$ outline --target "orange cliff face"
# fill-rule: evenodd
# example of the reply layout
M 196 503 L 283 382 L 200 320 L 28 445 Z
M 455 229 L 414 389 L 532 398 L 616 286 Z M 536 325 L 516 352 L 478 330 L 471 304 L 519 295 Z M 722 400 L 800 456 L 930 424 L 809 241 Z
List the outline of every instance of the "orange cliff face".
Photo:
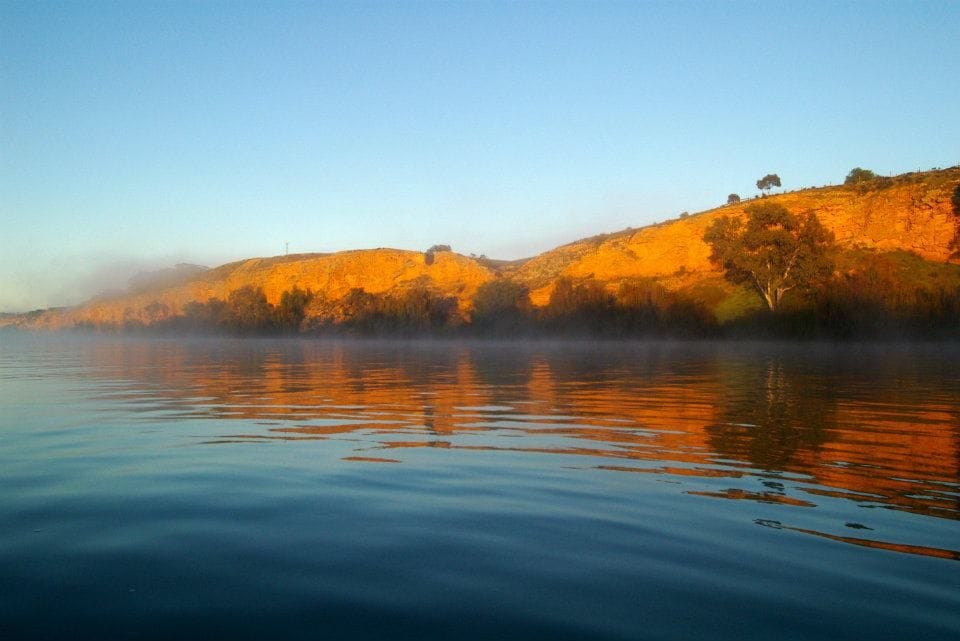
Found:
M 377 294 L 400 290 L 418 284 L 425 285 L 445 296 L 455 297 L 462 308 L 467 309 L 478 287 L 496 277 L 493 271 L 471 259 L 451 252 L 436 252 L 429 263 L 424 253 L 390 249 L 374 249 L 338 252 L 333 254 L 312 254 L 250 259 L 225 265 L 205 272 L 198 278 L 174 287 L 105 299 L 96 299 L 72 309 L 50 311 L 32 320 L 29 326 L 40 329 L 55 329 L 71 327 L 78 323 L 115 324 L 137 321 L 147 324 L 178 314 L 190 301 L 205 301 L 212 297 L 224 299 L 233 291 L 247 285 L 262 287 L 270 303 L 277 304 L 283 292 L 297 287 L 325 295 L 329 300 L 339 300 L 355 287 Z
M 897 177 L 888 188 L 863 191 L 840 186 L 811 189 L 769 196 L 764 201 L 780 204 L 795 213 L 813 211 L 824 225 L 833 231 L 840 247 L 873 249 L 880 251 L 907 250 L 931 261 L 947 261 L 957 222 L 952 209 L 951 194 L 960 182 L 960 166 L 946 170 Z M 752 201 L 744 201 L 673 221 L 578 241 L 544 253 L 528 261 L 514 271 L 512 277 L 530 287 L 534 304 L 545 305 L 558 278 L 589 279 L 612 283 L 631 278 L 650 277 L 663 280 L 666 285 L 688 284 L 709 274 L 717 276 L 709 262 L 710 248 L 702 239 L 705 231 L 716 218 L 724 215 L 741 216 Z
M 669 289 L 683 289 L 708 281 L 722 284 L 721 275 L 709 264 L 710 249 L 702 239 L 707 228 L 720 215 L 742 216 L 751 200 L 656 225 L 575 241 L 520 263 L 491 268 L 489 264 L 447 251 L 435 252 L 430 262 L 424 253 L 389 249 L 363 250 L 251 259 L 218 267 L 176 286 L 94 300 L 73 309 L 51 311 L 14 322 L 37 329 L 69 328 L 78 323 L 119 324 L 132 321 L 147 324 L 179 313 L 188 302 L 227 297 L 231 291 L 247 285 L 262 287 L 270 303 L 278 303 L 282 292 L 297 286 L 323 294 L 328 300 L 337 301 L 355 287 L 380 295 L 422 283 L 442 295 L 456 297 L 462 310 L 467 311 L 479 286 L 500 276 L 513 279 L 529 287 L 534 305 L 546 305 L 558 278 L 567 277 L 577 280 L 594 279 L 612 287 L 630 278 L 655 278 Z M 770 196 L 766 199 L 797 213 L 813 211 L 834 234 L 840 247 L 882 251 L 906 250 L 929 261 L 946 262 L 958 223 L 951 201 L 952 192 L 960 183 L 960 166 L 948 169 L 894 177 L 884 189 L 873 183 L 862 189 L 839 186 L 808 189 Z

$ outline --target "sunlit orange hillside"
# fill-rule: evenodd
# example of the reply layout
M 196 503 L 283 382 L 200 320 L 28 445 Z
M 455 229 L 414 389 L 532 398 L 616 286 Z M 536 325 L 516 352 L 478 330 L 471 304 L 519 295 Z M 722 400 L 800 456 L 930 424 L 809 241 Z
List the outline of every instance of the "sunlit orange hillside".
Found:
M 77 323 L 110 324 L 138 321 L 148 324 L 182 312 L 184 305 L 192 301 L 205 301 L 211 297 L 226 298 L 230 292 L 246 285 L 263 288 L 269 302 L 277 304 L 283 292 L 296 286 L 322 293 L 330 300 L 340 299 L 354 288 L 362 288 L 371 293 L 388 293 L 419 285 L 425 285 L 442 295 L 455 297 L 462 308 L 468 307 L 472 296 L 480 285 L 495 278 L 494 272 L 477 261 L 449 251 L 430 253 L 385 249 L 336 252 L 331 254 L 304 254 L 264 258 L 255 258 L 228 264 L 206 271 L 198 277 L 178 285 L 161 289 L 147 289 L 131 295 L 118 295 L 96 299 L 72 309 L 53 310 L 37 315 L 28 321 L 27 326 L 54 329 L 73 326 Z
M 955 232 L 956 219 L 952 212 L 951 193 L 960 182 L 960 166 L 945 170 L 908 174 L 894 178 L 889 186 L 879 188 L 882 183 L 864 185 L 858 188 L 838 186 L 805 189 L 766 197 L 769 201 L 779 203 L 796 213 L 813 210 L 823 223 L 835 233 L 838 244 L 845 248 L 860 248 L 882 252 L 901 250 L 915 253 L 927 261 L 945 262 L 950 254 L 948 246 Z M 710 248 L 702 241 L 705 230 L 718 215 L 742 215 L 750 200 L 635 230 L 628 230 L 577 241 L 544 253 L 526 262 L 514 271 L 512 277 L 528 285 L 534 304 L 546 304 L 557 277 L 565 276 L 576 280 L 590 278 L 609 283 L 637 277 L 655 277 L 671 289 L 692 287 L 719 278 L 709 263 Z
M 481 285 L 496 278 L 509 278 L 528 286 L 534 305 L 546 305 L 557 279 L 596 280 L 611 288 L 633 278 L 654 278 L 670 290 L 681 290 L 704 303 L 722 319 L 758 302 L 748 290 L 728 285 L 708 262 L 709 248 L 702 240 L 705 230 L 718 215 L 741 215 L 750 200 L 735 204 L 645 227 L 580 240 L 546 252 L 528 260 L 505 263 L 467 257 L 451 251 L 418 252 L 389 249 L 347 251 L 330 254 L 307 254 L 250 259 L 199 272 L 190 271 L 178 282 L 161 279 L 158 284 L 107 297 L 100 297 L 80 306 L 0 319 L 0 323 L 50 329 L 71 327 L 78 323 L 119 324 L 132 321 L 148 324 L 181 313 L 187 302 L 227 297 L 230 292 L 246 285 L 263 288 L 269 302 L 276 303 L 283 292 L 295 286 L 321 294 L 328 300 L 336 302 L 356 287 L 371 293 L 396 293 L 415 286 L 425 286 L 441 296 L 455 297 L 462 311 L 469 313 L 473 296 Z M 951 194 L 960 182 L 960 166 L 948 169 L 913 173 L 851 187 L 837 186 L 806 189 L 768 196 L 768 200 L 781 204 L 798 214 L 812 209 L 835 235 L 847 258 L 838 263 L 840 269 L 856 269 L 858 256 L 890 252 L 913 280 L 948 278 L 960 281 L 960 268 L 946 265 L 958 221 L 951 205 Z

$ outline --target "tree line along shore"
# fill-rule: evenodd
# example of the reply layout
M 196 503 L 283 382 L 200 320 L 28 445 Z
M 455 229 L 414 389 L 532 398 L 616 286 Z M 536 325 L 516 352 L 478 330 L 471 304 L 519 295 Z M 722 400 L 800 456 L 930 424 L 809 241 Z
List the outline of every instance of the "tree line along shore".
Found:
M 464 314 L 455 298 L 442 296 L 425 287 L 412 287 L 400 293 L 374 294 L 357 287 L 338 301 L 296 287 L 283 293 L 278 304 L 270 304 L 262 289 L 247 285 L 232 292 L 226 299 L 212 298 L 204 302 L 187 303 L 182 312 L 148 324 L 138 321 L 116 324 L 77 323 L 74 330 L 84 332 L 172 335 L 184 333 L 247 336 L 461 337 L 527 337 L 538 336 L 612 338 L 788 338 L 815 339 L 960 338 L 960 288 L 910 287 L 898 282 L 887 261 L 880 261 L 854 274 L 833 275 L 824 282 L 789 292 L 776 310 L 759 306 L 735 319 L 721 323 L 705 303 L 668 290 L 651 278 L 625 281 L 612 291 L 597 281 L 558 280 L 547 306 L 533 307 L 526 286 L 507 280 L 495 280 L 481 286 L 474 298 L 472 311 Z

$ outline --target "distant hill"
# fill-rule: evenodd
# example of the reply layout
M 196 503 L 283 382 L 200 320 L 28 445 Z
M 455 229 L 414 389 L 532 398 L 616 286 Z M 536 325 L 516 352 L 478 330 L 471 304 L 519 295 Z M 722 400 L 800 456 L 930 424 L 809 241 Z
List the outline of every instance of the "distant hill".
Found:
M 375 294 L 390 294 L 421 285 L 442 296 L 453 297 L 467 315 L 479 286 L 499 278 L 513 279 L 529 288 L 534 305 L 545 306 L 558 279 L 594 280 L 611 289 L 630 279 L 653 279 L 671 291 L 681 292 L 709 308 L 722 321 L 760 304 L 750 291 L 732 286 L 709 263 L 710 248 L 702 241 L 705 230 L 718 215 L 742 215 L 751 199 L 673 220 L 575 241 L 523 261 L 497 261 L 482 257 L 467 257 L 448 250 L 422 252 L 388 249 L 346 251 L 328 254 L 302 254 L 245 260 L 210 269 L 187 265 L 133 278 L 128 292 L 99 298 L 73 308 L 0 317 L 0 323 L 38 329 L 68 328 L 80 323 L 99 325 L 120 325 L 132 321 L 148 325 L 181 313 L 188 302 L 227 297 L 231 291 L 247 285 L 263 288 L 269 302 L 276 305 L 284 291 L 297 287 L 319 293 L 334 302 L 358 287 Z M 904 280 L 921 284 L 934 280 L 949 285 L 960 284 L 960 266 L 947 264 L 957 223 L 950 196 L 960 183 L 960 166 L 948 169 L 911 173 L 848 186 L 818 187 L 771 195 L 766 198 L 797 213 L 813 211 L 834 234 L 843 251 L 837 269 L 854 270 L 878 256 Z
M 198 278 L 210 268 L 207 267 L 184 263 L 180 263 L 171 268 L 167 268 L 148 272 L 140 272 L 129 279 L 127 293 L 134 294 L 171 288 Z

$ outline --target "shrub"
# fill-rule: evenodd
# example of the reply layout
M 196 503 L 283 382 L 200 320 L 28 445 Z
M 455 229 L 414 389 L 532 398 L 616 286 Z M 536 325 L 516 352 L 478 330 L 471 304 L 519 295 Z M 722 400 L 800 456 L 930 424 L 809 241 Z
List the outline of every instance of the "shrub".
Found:
M 844 182 L 844 186 L 855 186 L 867 182 L 871 182 L 877 179 L 879 177 L 872 171 L 858 167 L 854 167 L 847 175 Z
M 448 252 L 452 251 L 451 246 L 443 244 L 432 245 L 424 254 L 425 262 L 426 265 L 432 265 L 435 259 L 435 254 L 438 252 Z

